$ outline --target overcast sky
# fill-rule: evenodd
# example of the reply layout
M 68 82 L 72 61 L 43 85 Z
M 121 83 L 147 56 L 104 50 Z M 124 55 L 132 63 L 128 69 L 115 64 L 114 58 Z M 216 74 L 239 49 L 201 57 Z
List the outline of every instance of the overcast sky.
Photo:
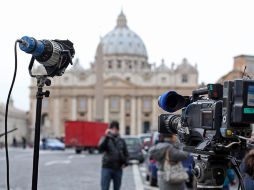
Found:
M 79 57 L 81 63 L 85 68 L 89 67 L 89 63 L 94 60 L 95 50 L 100 38 L 115 27 L 116 19 L 122 8 L 127 17 L 129 27 L 139 35 L 143 40 L 146 46 L 149 58 L 149 62 L 160 64 L 162 58 L 164 58 L 166 63 L 170 66 L 171 62 L 180 63 L 185 56 L 193 65 L 197 62 L 199 71 L 199 82 L 215 82 L 218 78 L 232 69 L 233 61 L 233 57 L 240 54 L 247 54 L 254 55 L 254 28 L 253 24 L 254 14 L 253 8 L 254 4 L 253 1 L 237 0 L 133 0 L 123 0 L 119 1 L 115 0 L 72 0 L 74 1 L 62 0 L 2 0 L 0 3 L 0 30 L 1 38 L 0 53 L 1 57 L 0 82 L 1 89 L 0 94 L 0 102 L 5 102 L 12 76 L 14 65 L 14 55 L 13 48 L 15 40 L 25 35 L 32 36 L 38 39 L 70 39 L 74 44 L 76 51 L 76 57 Z M 29 90 L 30 78 L 27 68 L 31 56 L 20 51 L 18 53 L 18 71 L 17 80 L 14 88 L 13 97 L 17 107 L 27 110 L 29 109 Z

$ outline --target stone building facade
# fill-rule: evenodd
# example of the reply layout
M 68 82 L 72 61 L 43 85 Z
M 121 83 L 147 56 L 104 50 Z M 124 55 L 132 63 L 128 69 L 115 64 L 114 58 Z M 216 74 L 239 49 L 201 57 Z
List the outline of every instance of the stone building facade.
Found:
M 223 83 L 223 81 L 230 80 L 239 79 L 243 77 L 244 71 L 245 69 L 245 76 L 247 75 L 253 78 L 254 76 L 254 56 L 250 55 L 239 55 L 234 57 L 233 69 L 229 72 L 223 76 L 218 80 L 219 83 Z
M 101 39 L 96 51 L 95 58 L 88 69 L 84 69 L 77 59 L 74 64 L 63 76 L 52 79 L 52 84 L 50 88 L 51 93 L 50 98 L 44 99 L 42 111 L 42 132 L 44 136 L 64 136 L 64 122 L 68 120 L 101 121 L 105 122 L 118 121 L 120 125 L 120 130 L 121 134 L 129 134 L 133 135 L 147 132 L 153 130 L 157 130 L 157 122 L 158 115 L 163 112 L 157 107 L 157 98 L 164 92 L 170 90 L 175 90 L 184 95 L 190 95 L 193 89 L 197 88 L 198 84 L 198 73 L 197 66 L 192 66 L 187 59 L 183 59 L 178 65 L 172 63 L 170 67 L 162 60 L 161 64 L 157 66 L 148 62 L 148 54 L 144 43 L 140 37 L 128 27 L 125 15 L 121 12 L 117 19 L 117 23 L 114 29 L 107 34 Z M 36 102 L 35 96 L 36 92 L 36 82 L 33 78 L 30 90 L 30 123 L 34 123 L 35 116 Z
M 8 130 L 13 130 L 11 129 L 17 128 L 17 130 L 13 132 L 8 134 L 8 143 L 11 144 L 13 140 L 14 136 L 19 144 L 20 143 L 22 142 L 22 137 L 27 138 L 28 130 L 28 121 L 27 112 L 26 112 L 15 107 L 14 106 L 13 101 L 11 100 L 9 105 L 8 120 Z M 5 125 L 5 104 L 1 103 L 0 104 L 0 133 L 4 133 Z M 0 140 L 0 144 L 3 144 L 4 142 L 4 137 L 1 137 Z

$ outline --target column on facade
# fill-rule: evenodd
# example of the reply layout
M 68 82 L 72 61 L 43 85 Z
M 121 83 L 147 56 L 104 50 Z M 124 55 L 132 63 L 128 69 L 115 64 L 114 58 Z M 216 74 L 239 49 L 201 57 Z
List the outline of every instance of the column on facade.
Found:
M 143 129 L 142 122 L 142 108 L 141 97 L 138 97 L 137 100 L 137 134 L 141 134 L 142 132 L 142 127 Z
M 96 108 L 95 110 L 96 106 L 95 108 L 96 104 L 95 97 L 92 97 L 92 120 L 96 120 Z
M 29 129 L 29 139 L 32 143 L 34 140 L 35 125 L 36 111 L 36 99 L 32 98 L 31 101 L 32 101 L 31 110 L 31 114 L 30 112 L 31 116 L 30 114 L 31 121 Z
M 137 112 L 136 107 L 136 98 L 135 96 L 131 98 L 131 121 L 130 130 L 130 134 L 133 135 L 137 134 L 136 127 L 137 127 L 136 122 L 137 117 L 135 116 L 137 115 L 136 110 Z
M 92 107 L 92 98 L 90 95 L 87 100 L 87 107 L 88 105 L 87 110 L 87 119 L 88 121 L 92 121 L 92 110 L 93 112 Z
M 60 102 L 59 98 L 55 97 L 53 101 L 54 108 L 53 117 L 53 129 L 54 127 L 53 131 L 55 136 L 60 136 L 60 117 L 61 119 L 59 112 L 60 114 L 60 107 L 59 100 Z
M 104 106 L 105 104 L 104 109 L 104 122 L 109 122 L 109 97 L 104 97 Z
M 120 102 L 120 134 L 123 135 L 125 134 L 125 104 L 124 97 L 121 97 Z
M 72 102 L 71 106 L 72 104 L 71 111 L 71 118 L 73 121 L 77 120 L 77 99 L 74 95 L 72 98 Z
M 32 131 L 34 132 L 35 123 L 36 117 L 36 108 L 37 102 L 36 104 L 36 99 L 32 99 L 32 103 L 33 101 L 32 106 L 32 110 L 31 114 L 32 112 L 31 118 L 32 116 L 31 125 Z
M 155 97 L 153 97 L 152 102 L 152 129 L 150 130 L 157 130 L 158 128 L 158 99 Z

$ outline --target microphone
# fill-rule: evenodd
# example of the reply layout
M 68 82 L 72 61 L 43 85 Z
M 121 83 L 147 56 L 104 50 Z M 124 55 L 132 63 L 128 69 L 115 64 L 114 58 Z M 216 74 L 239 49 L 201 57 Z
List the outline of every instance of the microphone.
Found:
M 171 113 L 176 111 L 182 108 L 186 105 L 186 101 L 184 97 L 185 96 L 180 95 L 174 91 L 169 91 L 164 93 L 159 97 L 158 102 L 158 104 L 163 110 Z
M 60 76 L 62 75 L 69 64 L 70 62 L 72 65 L 72 58 L 74 57 L 75 51 L 72 42 L 68 40 L 36 40 L 35 38 L 27 36 L 23 36 L 20 41 L 19 46 L 21 50 L 27 53 L 32 55 L 32 58 L 37 60 L 38 62 L 44 66 L 48 74 L 48 75 L 52 77 L 56 75 Z

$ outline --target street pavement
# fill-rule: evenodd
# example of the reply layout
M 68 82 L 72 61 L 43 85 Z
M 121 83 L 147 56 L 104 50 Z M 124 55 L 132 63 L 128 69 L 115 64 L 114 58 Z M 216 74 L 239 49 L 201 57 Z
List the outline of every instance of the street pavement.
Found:
M 102 155 L 96 154 L 91 155 L 85 152 L 79 155 L 75 154 L 73 149 L 68 149 L 64 151 L 40 151 L 39 175 L 38 186 L 38 190 L 100 190 L 100 176 Z M 32 171 L 32 167 L 33 149 L 19 149 L 9 148 L 10 166 L 10 178 L 11 190 L 27 190 L 31 189 Z M 150 187 L 145 180 L 146 174 L 146 168 L 142 165 L 134 164 L 124 169 L 124 170 L 121 190 L 158 190 L 158 187 Z M 4 149 L 0 149 L 0 190 L 6 190 L 6 175 L 5 154 Z M 238 186 L 235 186 L 230 189 L 236 190 Z M 110 189 L 112 190 L 112 184 Z
M 39 175 L 38 186 L 38 190 L 99 190 L 100 186 L 101 154 L 95 154 L 91 155 L 85 152 L 79 155 L 75 154 L 73 149 L 68 149 L 64 151 L 40 151 Z M 33 153 L 32 149 L 18 149 L 10 148 L 9 152 L 10 162 L 10 182 L 12 190 L 27 190 L 31 189 L 32 171 L 32 161 Z M 122 190 L 146 190 L 155 189 L 149 187 L 144 181 L 144 167 L 134 164 L 124 169 L 122 184 Z M 2 148 L 0 151 L 0 190 L 6 190 L 6 176 L 5 153 Z

